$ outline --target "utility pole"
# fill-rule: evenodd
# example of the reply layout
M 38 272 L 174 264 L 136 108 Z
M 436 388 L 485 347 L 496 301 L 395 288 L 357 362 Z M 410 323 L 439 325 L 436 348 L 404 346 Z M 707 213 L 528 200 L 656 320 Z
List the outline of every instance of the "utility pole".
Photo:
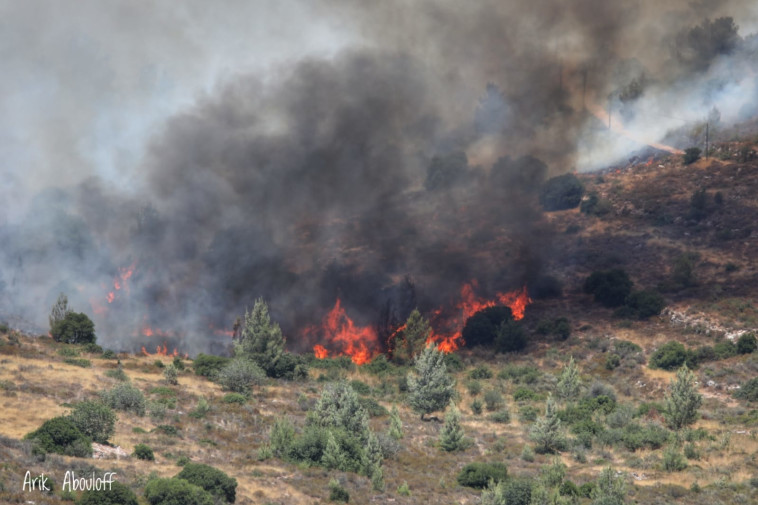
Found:
M 610 131 L 611 127 L 611 112 L 612 98 L 613 97 L 609 96 L 608 101 L 608 128 Z
M 707 161 L 708 157 L 709 139 L 709 122 L 706 122 L 706 126 L 705 145 L 705 158 Z
M 586 66 L 582 71 L 583 80 L 582 91 L 582 109 L 585 110 L 586 108 L 586 103 L 585 99 L 586 95 L 587 77 L 587 73 L 588 73 Z

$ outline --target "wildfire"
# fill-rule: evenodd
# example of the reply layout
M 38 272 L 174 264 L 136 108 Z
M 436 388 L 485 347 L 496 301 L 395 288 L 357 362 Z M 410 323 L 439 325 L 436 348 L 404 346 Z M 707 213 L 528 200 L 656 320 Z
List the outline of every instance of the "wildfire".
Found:
M 369 326 L 362 327 L 356 325 L 341 306 L 341 300 L 338 298 L 333 308 L 324 318 L 320 328 L 311 327 L 306 330 L 306 334 L 319 333 L 324 341 L 329 342 L 330 346 L 340 349 L 333 353 L 338 356 L 345 355 L 350 356 L 353 362 L 359 365 L 366 363 L 379 353 L 378 337 L 376 331 Z M 316 345 L 313 350 L 317 358 L 324 359 L 329 355 L 329 351 L 322 345 Z
M 164 341 L 163 346 L 159 345 L 156 348 L 156 353 L 149 353 L 144 346 L 141 347 L 141 351 L 144 356 L 149 356 L 177 357 L 181 356 L 185 358 L 189 358 L 187 354 L 180 355 L 180 354 L 176 348 L 173 349 L 173 352 L 169 353 L 167 345 Z
M 440 308 L 434 311 L 430 317 L 433 330 L 426 344 L 435 342 L 441 351 L 448 353 L 455 351 L 463 345 L 462 329 L 467 319 L 481 310 L 498 305 L 504 305 L 510 308 L 516 321 L 524 317 L 526 307 L 532 302 L 525 286 L 515 291 L 499 293 L 492 299 L 477 296 L 475 292 L 478 287 L 477 280 L 462 285 L 460 299 L 455 305 L 453 311 Z M 341 300 L 337 299 L 334 307 L 324 318 L 320 327 L 311 327 L 305 330 L 306 336 L 319 335 L 321 343 L 313 347 L 315 358 L 324 359 L 331 354 L 336 356 L 349 355 L 356 364 L 365 364 L 379 353 L 381 348 L 377 334 L 374 328 L 357 326 L 347 315 L 341 305 Z M 407 327 L 403 324 L 392 332 L 387 341 L 387 347 L 391 349 L 397 336 Z M 457 314 L 451 318 L 450 312 Z
M 128 286 L 127 282 L 132 276 L 136 266 L 136 262 L 134 262 L 128 267 L 120 267 L 118 275 L 113 279 L 113 291 L 107 292 L 106 299 L 109 304 L 115 300 L 116 296 L 116 292 L 123 289 L 128 293 Z
M 432 317 L 432 326 L 437 328 L 441 326 L 453 329 L 446 332 L 433 330 L 426 343 L 435 342 L 440 350 L 446 353 L 452 352 L 460 348 L 464 343 L 462 337 L 462 329 L 467 319 L 482 310 L 498 305 L 504 305 L 510 308 L 516 321 L 523 319 L 526 307 L 533 301 L 529 297 L 525 286 L 518 290 L 497 294 L 495 298 L 490 300 L 477 296 L 474 291 L 478 286 L 478 282 L 474 280 L 469 283 L 464 284 L 461 290 L 461 300 L 456 306 L 459 316 L 443 321 L 442 309 L 436 310 Z

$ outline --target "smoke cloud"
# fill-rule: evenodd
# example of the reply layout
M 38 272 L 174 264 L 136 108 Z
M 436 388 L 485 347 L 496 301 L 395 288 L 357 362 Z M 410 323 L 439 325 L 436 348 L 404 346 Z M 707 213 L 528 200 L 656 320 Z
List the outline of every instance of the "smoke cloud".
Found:
M 54 4 L 3 5 L 9 78 L 2 84 L 5 134 L 0 139 L 6 169 L 0 189 L 9 210 L 0 227 L 0 317 L 20 316 L 41 329 L 58 292 L 67 292 L 75 309 L 92 314 L 103 345 L 129 350 L 166 340 L 187 353 L 224 350 L 232 323 L 259 295 L 267 299 L 293 350 L 313 344 L 301 341 L 301 329 L 317 322 L 338 298 L 357 321 L 383 328 L 402 321 L 415 306 L 427 311 L 452 302 L 463 283 L 476 279 L 482 296 L 517 288 L 538 278 L 552 254 L 549 228 L 535 204 L 535 191 L 545 177 L 612 164 L 657 141 L 688 148 L 685 132 L 716 110 L 722 123 L 743 119 L 758 110 L 754 69 L 758 47 L 751 33 L 757 12 L 749 2 L 656 3 L 573 0 L 556 9 L 555 2 L 382 2 L 366 5 L 335 0 L 316 3 L 285 2 L 274 11 L 242 1 L 208 12 L 201 3 L 161 4 L 150 10 L 127 2 L 107 10 L 98 3 L 78 2 L 73 12 L 56 12 Z M 606 129 L 607 109 L 637 140 Z M 731 15 L 740 28 L 711 24 Z M 46 36 L 31 40 L 31 29 Z

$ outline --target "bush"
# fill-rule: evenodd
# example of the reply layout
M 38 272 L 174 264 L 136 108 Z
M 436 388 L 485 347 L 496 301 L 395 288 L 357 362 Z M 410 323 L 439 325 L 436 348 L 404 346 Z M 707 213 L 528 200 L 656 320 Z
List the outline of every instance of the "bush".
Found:
M 593 192 L 586 196 L 588 197 L 582 199 L 580 207 L 581 212 L 589 215 L 602 216 L 608 214 L 612 209 L 612 205 L 610 201 L 600 198 L 597 193 Z
M 515 352 L 523 349 L 527 345 L 526 334 L 521 323 L 517 321 L 503 321 L 498 328 L 495 344 L 495 348 L 499 353 Z
M 480 365 L 470 371 L 468 375 L 470 379 L 487 379 L 492 378 L 493 374 L 491 370 L 485 365 Z
M 378 417 L 383 417 L 389 415 L 389 411 L 372 398 L 361 397 L 359 399 L 359 403 L 371 418 Z
M 224 390 L 240 393 L 248 393 L 253 385 L 261 385 L 266 377 L 264 370 L 252 361 L 242 358 L 235 358 L 225 365 L 218 373 L 216 379 Z
M 108 390 L 101 393 L 101 397 L 104 403 L 110 407 L 116 410 L 133 412 L 139 416 L 145 416 L 146 402 L 144 396 L 140 390 L 127 383 L 121 383 Z
M 574 208 L 580 205 L 584 191 L 584 187 L 580 180 L 573 174 L 569 173 L 549 179 L 544 183 L 540 191 L 539 200 L 541 204 L 546 211 L 556 211 Z
M 103 352 L 103 348 L 95 343 L 91 342 L 84 345 L 83 348 L 85 352 L 93 354 L 102 354 Z
M 237 481 L 221 471 L 208 465 L 196 463 L 187 463 L 179 474 L 175 478 L 185 480 L 192 484 L 196 485 L 207 491 L 213 496 L 224 499 L 229 503 L 234 503 L 236 496 Z
M 64 363 L 74 366 L 77 366 L 83 368 L 91 368 L 91 361 L 87 359 L 81 358 L 68 358 L 64 360 Z
M 474 462 L 465 465 L 457 477 L 457 482 L 462 486 L 480 489 L 485 488 L 490 480 L 497 482 L 506 480 L 507 476 L 507 468 L 505 464 L 498 462 Z
M 473 414 L 478 415 L 482 413 L 483 406 L 482 402 L 478 399 L 475 399 L 471 404 L 471 409 Z
M 45 454 L 52 453 L 78 457 L 90 457 L 92 453 L 92 443 L 91 439 L 81 432 L 69 418 L 65 417 L 55 417 L 43 423 L 41 427 L 25 436 L 24 438 L 33 441 L 33 452 L 36 454 Z
M 238 393 L 227 393 L 223 398 L 224 403 L 234 403 L 242 405 L 247 401 L 247 397 L 245 395 Z
M 467 347 L 472 347 L 480 345 L 488 345 L 495 341 L 501 323 L 512 320 L 513 316 L 510 308 L 505 306 L 493 306 L 477 312 L 466 320 L 464 327 L 462 331 L 462 335 Z
M 680 452 L 673 446 L 670 446 L 664 451 L 662 465 L 663 469 L 668 472 L 676 472 L 684 470 L 687 466 L 687 462 Z
M 465 386 L 471 396 L 475 396 L 482 392 L 482 386 L 480 382 L 476 380 L 470 380 L 465 382 Z
M 691 147 L 686 149 L 685 149 L 683 157 L 683 164 L 687 165 L 691 164 L 697 161 L 700 157 L 702 152 L 700 148 L 696 147 Z
M 633 422 L 622 429 L 621 443 L 630 451 L 635 451 L 642 448 L 653 449 L 659 449 L 670 439 L 671 433 L 660 425 L 654 424 L 650 424 L 644 427 Z
M 499 409 L 505 406 L 505 401 L 501 394 L 496 390 L 488 390 L 484 396 L 484 401 L 486 405 L 487 410 L 494 411 Z
M 129 379 L 127 375 L 121 366 L 120 366 L 115 369 L 108 370 L 104 373 L 107 377 L 115 379 L 122 382 L 128 381 Z
M 738 351 L 737 346 L 729 340 L 722 340 L 713 345 L 713 349 L 714 353 L 719 360 L 723 359 L 727 359 L 732 357 L 736 355 Z
M 741 388 L 735 391 L 734 396 L 735 398 L 742 399 L 752 402 L 758 401 L 758 377 L 751 379 L 744 384 L 743 384 Z
M 96 339 L 94 324 L 86 314 L 80 313 L 68 312 L 62 319 L 54 323 L 51 327 L 50 334 L 56 342 L 60 342 L 72 344 L 83 343 L 94 343 Z
M 90 401 L 87 401 L 76 404 L 70 416 L 71 421 L 83 434 L 89 437 L 94 441 L 102 444 L 106 444 L 108 440 L 115 432 L 115 426 L 116 416 L 111 408 L 99 402 Z
M 113 481 L 107 489 L 95 490 L 90 490 L 84 491 L 76 502 L 77 505 L 138 505 L 137 497 L 133 491 L 125 485 L 117 481 Z
M 164 369 L 163 374 L 165 379 L 169 384 L 174 385 L 178 385 L 178 369 L 174 364 L 170 364 Z
M 154 461 L 155 459 L 154 454 L 152 450 L 148 445 L 140 443 L 140 444 L 135 445 L 134 449 L 133 454 L 137 459 L 149 461 Z
M 519 387 L 514 391 L 513 396 L 514 400 L 519 402 L 524 401 L 530 401 L 538 399 L 539 395 L 532 390 L 526 387 Z
M 214 505 L 214 501 L 212 495 L 203 489 L 184 480 L 175 478 L 159 478 L 149 481 L 145 487 L 144 495 L 150 505 Z
M 289 380 L 301 380 L 308 377 L 308 366 L 305 357 L 284 351 L 274 363 L 270 364 L 266 370 L 268 376 L 274 378 L 279 378 Z
M 371 393 L 371 389 L 369 385 L 359 380 L 355 379 L 350 381 L 350 385 L 357 394 L 364 395 L 368 395 Z
M 755 351 L 758 347 L 758 343 L 754 334 L 752 333 L 747 333 L 740 336 L 737 342 L 737 350 L 738 354 L 749 354 Z
M 216 374 L 230 361 L 230 358 L 200 353 L 194 360 L 192 364 L 196 374 L 211 379 L 215 378 Z
M 638 319 L 643 320 L 653 316 L 659 315 L 666 305 L 665 301 L 661 295 L 654 291 L 643 290 L 633 292 L 626 298 L 626 305 L 629 309 L 629 313 Z
M 619 366 L 620 366 L 621 360 L 620 356 L 617 354 L 611 354 L 606 357 L 605 368 L 608 370 L 613 370 Z
M 658 348 L 651 356 L 649 362 L 650 368 L 658 368 L 666 370 L 674 370 L 679 368 L 687 361 L 688 354 L 683 344 L 675 341 L 670 341 Z
M 633 284 L 628 275 L 623 269 L 614 269 L 606 271 L 595 271 L 586 279 L 583 288 L 584 292 L 588 294 L 593 294 L 595 301 L 600 303 L 606 307 L 616 307 L 622 305 L 626 300 L 630 293 Z
M 342 487 L 336 479 L 331 479 L 329 483 L 330 495 L 328 500 L 332 501 L 348 503 L 350 498 L 349 493 L 344 487 Z
M 544 319 L 539 322 L 536 331 L 542 335 L 550 335 L 562 340 L 568 339 L 571 333 L 571 326 L 568 319 L 564 317 L 551 320 L 549 319 Z
M 506 424 L 510 422 L 510 412 L 506 409 L 502 409 L 499 411 L 494 413 L 489 416 L 489 420 L 496 423 L 501 424 Z

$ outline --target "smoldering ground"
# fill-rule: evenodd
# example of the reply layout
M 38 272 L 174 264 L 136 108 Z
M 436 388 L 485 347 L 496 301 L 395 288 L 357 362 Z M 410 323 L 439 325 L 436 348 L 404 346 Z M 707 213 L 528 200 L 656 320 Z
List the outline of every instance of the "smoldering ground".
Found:
M 22 185 L 33 190 L 20 217 L 2 225 L 2 305 L 6 314 L 20 314 L 42 325 L 58 292 L 68 292 L 75 309 L 93 314 L 102 344 L 129 350 L 162 339 L 192 354 L 228 342 L 222 334 L 256 297 L 264 296 L 296 349 L 301 328 L 317 322 L 339 296 L 348 312 L 363 324 L 380 324 L 379 319 L 401 321 L 415 305 L 425 310 L 451 303 L 463 283 L 477 279 L 482 295 L 516 288 L 538 277 L 557 253 L 550 248 L 550 230 L 536 206 L 535 190 L 542 178 L 584 167 L 583 146 L 617 143 L 583 107 L 583 100 L 603 100 L 638 81 L 643 89 L 628 102 L 615 101 L 631 121 L 659 136 L 675 126 L 650 126 L 642 111 L 660 110 L 662 97 L 686 88 L 699 110 L 708 111 L 719 102 L 755 103 L 754 82 L 741 73 L 714 85 L 714 72 L 728 61 L 753 61 L 752 39 L 740 38 L 727 52 L 691 45 L 686 31 L 703 23 L 705 4 L 658 7 L 651 2 L 617 3 L 576 0 L 556 9 L 552 2 L 406 3 L 383 2 L 364 11 L 342 1 L 318 4 L 318 17 L 355 33 L 351 46 L 328 58 L 301 56 L 266 75 L 246 72 L 228 76 L 215 89 L 161 122 L 128 170 L 128 189 L 81 160 L 70 183 L 39 191 L 40 183 Z M 731 15 L 751 26 L 748 6 L 724 2 L 707 4 L 710 16 Z M 11 180 L 24 179 L 23 170 L 15 166 Z

